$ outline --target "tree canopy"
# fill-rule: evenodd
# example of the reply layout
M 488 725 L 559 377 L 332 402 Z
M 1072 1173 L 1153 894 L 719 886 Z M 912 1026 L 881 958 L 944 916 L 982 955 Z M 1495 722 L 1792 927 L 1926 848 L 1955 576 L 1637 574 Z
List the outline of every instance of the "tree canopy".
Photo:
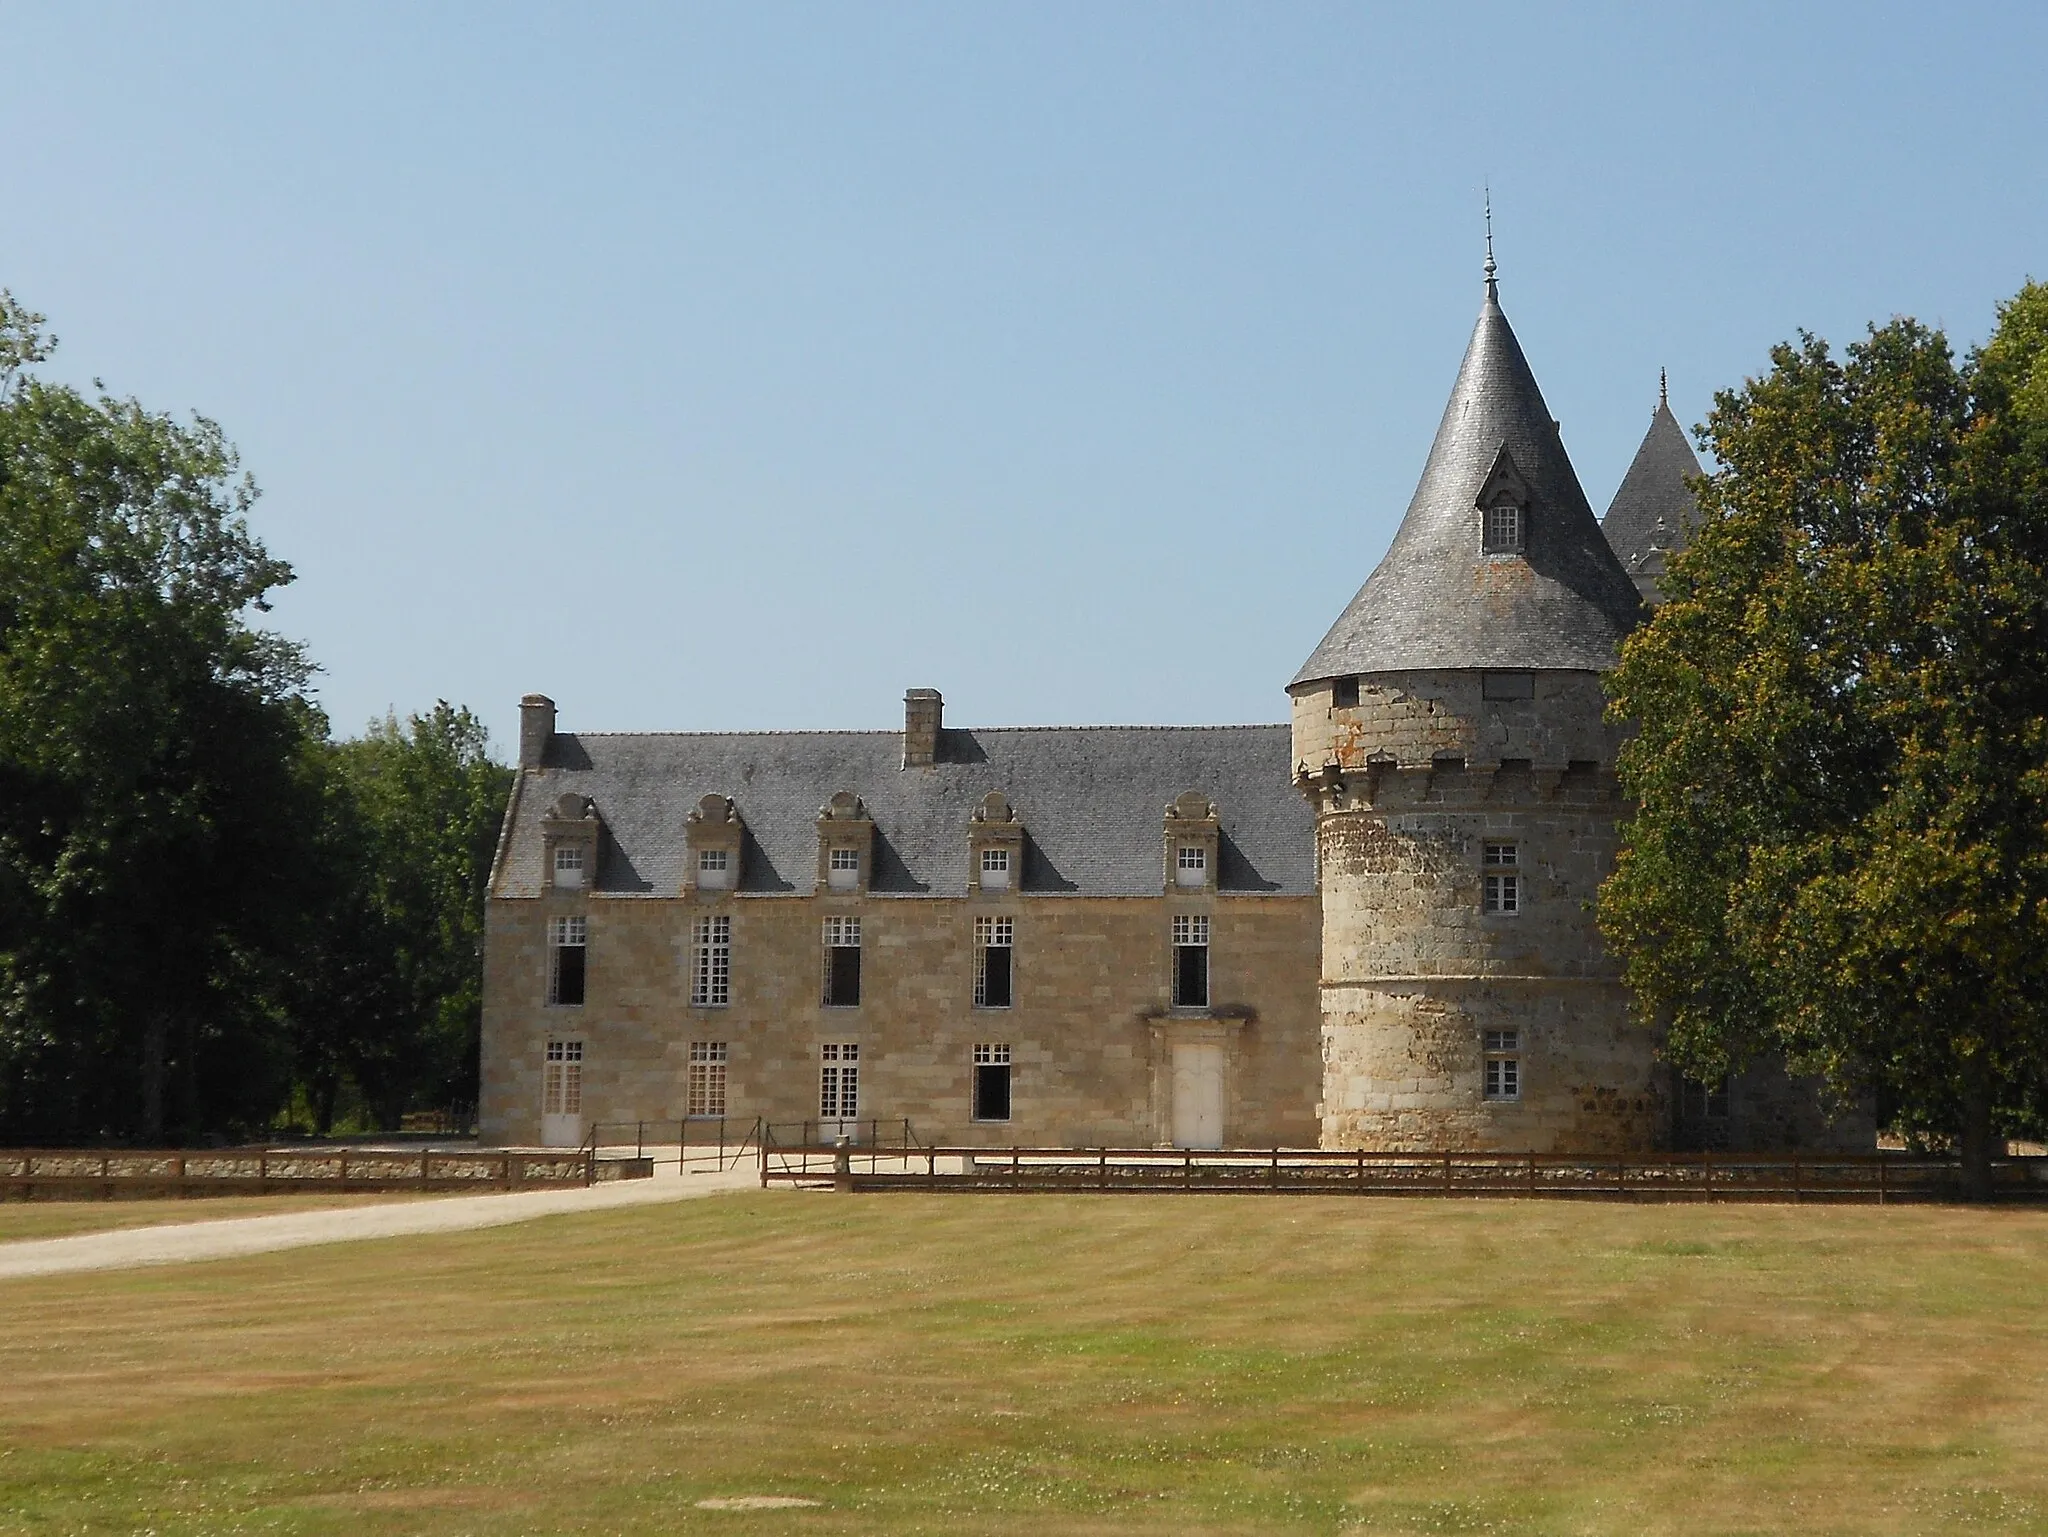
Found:
M 133 401 L 44 381 L 34 371 L 53 346 L 37 316 L 0 291 L 0 1138 L 189 1140 L 269 1124 L 298 1086 L 329 1109 L 345 1082 L 388 1124 L 408 1105 L 472 1098 L 482 893 L 508 773 L 488 760 L 481 725 L 445 704 L 402 727 L 387 721 L 361 742 L 334 744 L 306 690 L 312 669 L 300 647 L 255 622 L 293 573 L 248 528 L 256 491 L 218 425 L 200 416 L 184 423 Z
M 1812 335 L 1774 349 L 1769 373 L 1718 395 L 1701 440 L 1719 465 L 1698 484 L 1701 523 L 1665 576 L 1667 602 L 1628 643 L 1610 685 L 1614 709 L 1639 727 L 1619 766 L 1638 808 L 1599 910 L 1643 1010 L 1669 1022 L 1673 1057 L 1702 1077 L 1770 1051 L 1852 1095 L 1877 1092 L 1905 1129 L 1956 1133 L 1975 1189 L 1983 1189 L 1994 1130 L 2038 1110 L 2048 1011 L 2048 289 L 2032 283 L 2000 309 L 1995 335 L 1959 365 L 1941 333 L 1899 318 L 1837 355 Z

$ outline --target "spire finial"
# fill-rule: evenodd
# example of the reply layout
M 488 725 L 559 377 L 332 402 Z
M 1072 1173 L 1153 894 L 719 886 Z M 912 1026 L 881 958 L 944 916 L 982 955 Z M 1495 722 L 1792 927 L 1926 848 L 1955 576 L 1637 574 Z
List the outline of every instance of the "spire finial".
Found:
M 1668 408 L 1668 386 L 1666 369 L 1660 366 L 1660 408 Z
M 1484 195 L 1486 238 L 1486 257 L 1484 269 L 1488 298 L 1497 301 L 1496 262 L 1494 257 L 1489 183 L 1484 186 Z

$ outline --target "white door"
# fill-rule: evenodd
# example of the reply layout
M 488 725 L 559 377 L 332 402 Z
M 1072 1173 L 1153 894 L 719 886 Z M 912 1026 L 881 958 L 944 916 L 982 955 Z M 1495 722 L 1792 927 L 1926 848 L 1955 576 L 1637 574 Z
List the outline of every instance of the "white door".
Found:
M 1180 1042 L 1173 1045 L 1173 1141 L 1176 1146 L 1198 1149 L 1222 1148 L 1224 1124 L 1223 1045 L 1216 1042 Z
M 546 1045 L 543 1083 L 542 1144 L 549 1147 L 578 1147 L 584 1141 L 584 1127 L 581 1109 L 581 1081 L 583 1042 L 571 1040 L 549 1040 Z

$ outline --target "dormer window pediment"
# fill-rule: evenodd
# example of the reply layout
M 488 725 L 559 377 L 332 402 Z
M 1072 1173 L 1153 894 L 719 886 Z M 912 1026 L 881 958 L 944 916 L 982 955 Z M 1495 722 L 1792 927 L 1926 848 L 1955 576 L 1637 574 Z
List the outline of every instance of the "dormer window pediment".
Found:
M 547 887 L 564 892 L 585 890 L 595 883 L 604 824 L 591 797 L 576 793 L 562 795 L 542 816 L 543 878 Z
M 1203 793 L 1191 790 L 1182 794 L 1166 807 L 1163 825 L 1165 838 L 1165 889 L 1185 893 L 1216 891 L 1221 822 L 1215 804 Z
M 817 889 L 839 894 L 860 894 L 868 890 L 871 881 L 875 825 L 861 798 L 850 791 L 840 791 L 820 809 L 817 823 L 819 840 Z
M 969 826 L 969 891 L 994 895 L 1019 889 L 1022 874 L 1024 826 L 1002 791 L 992 791 L 985 795 L 972 815 Z
M 714 894 L 737 889 L 740 881 L 746 826 L 733 799 L 716 793 L 705 795 L 689 815 L 686 827 L 687 856 L 683 876 L 684 887 Z

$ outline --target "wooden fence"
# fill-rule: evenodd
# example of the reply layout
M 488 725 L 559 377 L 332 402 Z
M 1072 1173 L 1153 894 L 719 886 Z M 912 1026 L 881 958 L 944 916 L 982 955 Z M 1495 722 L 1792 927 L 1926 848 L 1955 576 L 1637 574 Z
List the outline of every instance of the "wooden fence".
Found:
M 634 1171 L 599 1158 L 588 1147 L 553 1151 L 385 1150 L 360 1148 L 189 1150 L 46 1150 L 0 1149 L 0 1199 L 111 1199 L 127 1197 L 268 1194 L 310 1191 L 340 1193 L 496 1191 L 580 1185 Z
M 1642 1201 L 1868 1202 L 1877 1204 L 1952 1200 L 1959 1192 L 1959 1165 L 1953 1158 L 1877 1155 L 1674 1153 L 1627 1156 L 1478 1153 L 1398 1153 L 1276 1149 L 1254 1150 L 967 1148 L 884 1149 L 767 1144 L 762 1149 L 761 1181 L 859 1190 L 1265 1193 L 1397 1196 L 1596 1199 Z M 2048 1157 L 2013 1157 L 1993 1162 L 1996 1196 L 2007 1201 L 2048 1201 Z

